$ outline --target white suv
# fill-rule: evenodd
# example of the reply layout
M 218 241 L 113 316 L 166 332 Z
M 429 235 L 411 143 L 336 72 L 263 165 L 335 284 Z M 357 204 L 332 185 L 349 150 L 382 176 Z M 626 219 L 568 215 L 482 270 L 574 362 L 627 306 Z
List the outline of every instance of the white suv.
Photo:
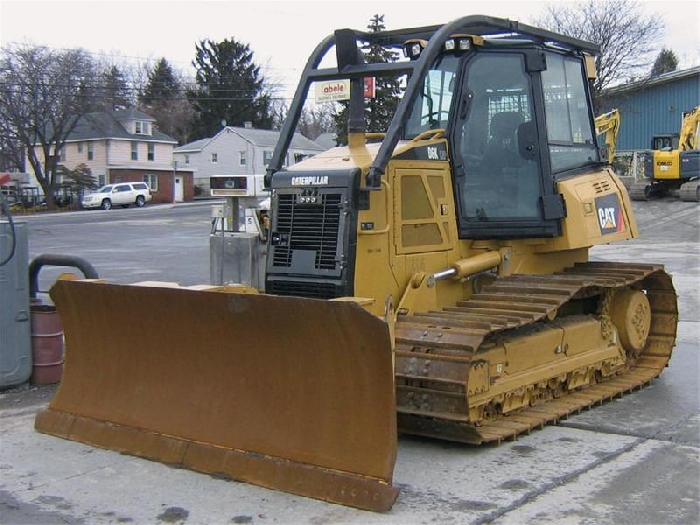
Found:
M 132 182 L 128 183 L 117 183 L 103 186 L 94 193 L 85 195 L 82 201 L 83 208 L 101 208 L 106 210 L 110 209 L 114 206 L 120 206 L 127 207 L 133 204 L 138 207 L 141 207 L 152 198 L 148 185 L 142 182 Z

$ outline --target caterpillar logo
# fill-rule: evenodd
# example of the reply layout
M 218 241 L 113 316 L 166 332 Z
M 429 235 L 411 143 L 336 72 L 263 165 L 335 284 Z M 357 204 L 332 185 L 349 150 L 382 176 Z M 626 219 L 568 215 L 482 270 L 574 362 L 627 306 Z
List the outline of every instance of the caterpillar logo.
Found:
M 329 181 L 328 175 L 324 175 L 322 176 L 300 176 L 291 178 L 291 186 L 315 186 L 328 185 Z
M 612 194 L 597 198 L 595 201 L 598 220 L 601 232 L 603 235 L 622 232 L 624 229 L 624 220 L 621 208 L 616 194 Z

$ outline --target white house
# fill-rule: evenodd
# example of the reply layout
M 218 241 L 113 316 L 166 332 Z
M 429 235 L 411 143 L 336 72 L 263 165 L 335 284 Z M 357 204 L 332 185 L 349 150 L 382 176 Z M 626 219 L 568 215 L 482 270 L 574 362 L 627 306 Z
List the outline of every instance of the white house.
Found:
M 184 167 L 180 170 L 175 168 L 173 153 L 177 140 L 157 130 L 153 117 L 134 108 L 124 110 L 95 112 L 81 116 L 75 128 L 67 138 L 63 147 L 58 153 L 59 163 L 71 170 L 84 163 L 100 184 L 120 182 L 146 182 L 151 189 L 154 202 L 172 202 L 193 200 L 192 172 Z M 35 148 L 40 161 L 45 161 L 42 148 L 38 144 Z M 30 168 L 28 160 L 25 165 Z
M 239 175 L 264 174 L 267 166 L 270 162 L 279 137 L 279 131 L 254 129 L 250 127 L 235 127 L 227 126 L 212 138 L 198 140 L 176 148 L 174 152 L 174 158 L 179 169 L 194 171 L 194 182 L 204 194 L 208 194 L 210 188 L 209 177 L 217 175 Z M 322 147 L 299 133 L 295 133 L 287 154 L 284 165 L 292 165 L 308 157 L 324 151 Z

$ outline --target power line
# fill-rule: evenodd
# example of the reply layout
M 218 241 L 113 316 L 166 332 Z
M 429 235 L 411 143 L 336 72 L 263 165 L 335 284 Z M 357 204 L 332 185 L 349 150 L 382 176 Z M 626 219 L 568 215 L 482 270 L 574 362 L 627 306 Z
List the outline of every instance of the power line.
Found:
M 89 55 L 100 58 L 127 59 L 133 61 L 144 62 L 147 64 L 151 62 L 156 63 L 162 58 L 165 58 L 169 64 L 182 66 L 184 63 L 178 60 L 176 61 L 160 55 L 147 57 L 123 55 L 110 52 L 98 51 L 94 51 L 83 48 L 74 48 L 54 47 L 42 44 L 36 44 L 35 47 L 44 47 L 51 50 L 64 52 L 80 50 Z M 288 71 L 299 75 L 302 69 L 299 67 L 272 67 L 266 64 L 255 63 L 260 69 L 273 72 L 276 71 Z M 27 42 L 7 42 L 6 45 L 13 46 L 26 46 Z M 187 69 L 193 67 L 191 61 L 186 64 Z M 195 60 L 193 57 L 192 63 Z M 253 49 L 253 56 L 255 54 Z

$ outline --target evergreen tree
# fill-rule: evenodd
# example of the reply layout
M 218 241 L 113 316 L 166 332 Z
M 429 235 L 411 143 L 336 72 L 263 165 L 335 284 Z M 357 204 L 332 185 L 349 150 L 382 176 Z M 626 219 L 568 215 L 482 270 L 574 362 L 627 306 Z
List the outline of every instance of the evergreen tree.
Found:
M 187 91 L 187 97 L 192 102 L 195 113 L 191 128 L 190 140 L 212 136 L 220 130 L 222 119 L 229 125 L 241 126 L 248 120 L 257 128 L 270 129 L 273 124 L 271 96 L 265 90 L 265 80 L 253 59 L 253 53 L 248 44 L 243 44 L 231 38 L 217 43 L 206 39 L 196 46 L 196 57 L 192 64 L 196 69 L 196 88 Z
M 385 132 L 389 125 L 394 115 L 400 99 L 401 88 L 399 79 L 395 77 L 376 77 L 375 82 L 375 97 L 367 99 L 365 111 L 367 128 L 367 132 Z M 385 49 L 375 43 L 364 48 L 366 63 L 385 63 L 398 61 L 399 55 L 397 51 Z M 375 15 L 367 27 L 370 32 L 380 32 L 385 30 L 384 15 Z
M 139 102 L 146 106 L 152 106 L 158 102 L 168 102 L 172 101 L 180 96 L 182 89 L 179 81 L 176 77 L 172 68 L 165 58 L 161 58 L 149 73 L 146 85 L 143 91 L 139 96 Z
M 162 132 L 176 139 L 181 144 L 187 141 L 190 123 L 193 117 L 193 108 L 185 96 L 182 82 L 169 63 L 165 58 L 161 58 L 147 75 L 147 82 L 139 96 L 139 102 L 144 112 L 152 116 L 156 121 L 157 128 Z
M 675 53 L 671 50 L 663 48 L 657 57 L 650 72 L 650 76 L 652 77 L 676 70 L 678 66 L 678 58 Z
M 375 96 L 371 98 L 366 98 L 364 111 L 366 132 L 386 132 L 400 99 L 401 87 L 399 79 L 394 77 L 375 77 Z M 362 49 L 365 61 L 369 63 L 380 63 L 395 62 L 399 57 L 399 52 L 385 49 L 379 44 L 366 44 Z M 336 126 L 337 144 L 347 144 L 347 132 L 349 103 L 345 102 L 340 102 L 341 109 L 333 117 Z M 383 31 L 387 28 L 384 23 L 384 15 L 375 14 L 366 29 L 374 33 Z
M 109 111 L 117 109 L 122 109 L 131 106 L 131 102 L 130 91 L 126 81 L 124 75 L 118 67 L 114 65 L 103 72 L 100 79 L 100 89 L 102 96 L 102 102 L 104 110 Z

